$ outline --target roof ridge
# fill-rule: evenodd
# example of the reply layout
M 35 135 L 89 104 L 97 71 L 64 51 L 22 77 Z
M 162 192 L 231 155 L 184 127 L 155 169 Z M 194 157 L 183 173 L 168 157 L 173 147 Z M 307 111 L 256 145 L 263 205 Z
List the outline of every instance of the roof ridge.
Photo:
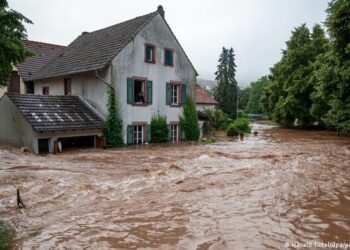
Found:
M 44 42 L 36 41 L 27 39 L 23 39 L 22 42 L 27 42 L 41 44 L 52 46 L 65 48 L 66 47 L 68 46 L 56 44 Z

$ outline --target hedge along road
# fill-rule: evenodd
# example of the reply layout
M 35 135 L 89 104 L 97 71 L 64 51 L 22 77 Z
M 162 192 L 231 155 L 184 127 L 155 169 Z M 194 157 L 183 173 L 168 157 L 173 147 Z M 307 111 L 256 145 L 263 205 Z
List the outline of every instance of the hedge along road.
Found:
M 350 241 L 350 138 L 336 137 L 332 132 L 292 130 L 280 128 L 270 123 L 254 124 L 253 131 L 259 131 L 257 136 L 246 136 L 244 141 L 235 140 L 206 145 L 151 146 L 138 148 L 130 147 L 120 150 L 78 150 L 56 155 L 38 156 L 30 154 L 21 154 L 17 148 L 5 145 L 0 145 L 0 209 L 1 219 L 12 224 L 16 230 L 13 249 L 36 248 L 40 249 L 59 248 L 86 249 L 131 248 L 204 249 L 240 249 L 244 247 L 255 249 L 281 248 L 288 245 L 309 242 L 323 243 L 330 242 L 340 243 Z M 16 209 L 16 187 L 21 188 L 21 194 L 27 209 Z

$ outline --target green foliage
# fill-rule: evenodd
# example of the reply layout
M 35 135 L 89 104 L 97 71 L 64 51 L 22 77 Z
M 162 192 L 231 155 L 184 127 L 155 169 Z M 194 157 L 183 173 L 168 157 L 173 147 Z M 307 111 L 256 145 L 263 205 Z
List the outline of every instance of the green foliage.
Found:
M 207 117 L 207 121 L 204 124 L 204 131 L 206 132 L 213 131 L 217 131 L 226 130 L 228 123 L 228 119 L 229 121 L 227 114 L 226 114 L 220 109 L 204 109 L 203 114 L 204 112 L 205 117 Z
M 239 109 L 245 111 L 247 110 L 248 102 L 249 98 L 251 94 L 252 89 L 251 87 L 247 87 L 244 89 L 239 91 Z
M 247 108 L 247 112 L 253 114 L 259 114 L 263 113 L 263 108 L 262 97 L 264 89 L 270 82 L 269 78 L 266 76 L 262 77 L 256 81 L 251 83 L 250 86 L 250 93 L 248 99 Z
M 168 141 L 168 133 L 169 133 L 167 125 L 167 121 L 166 116 L 156 115 L 152 117 L 152 118 L 150 126 L 151 126 L 151 139 L 152 143 L 159 143 Z
M 106 138 L 106 146 L 109 147 L 119 147 L 124 145 L 123 140 L 123 127 L 122 120 L 119 115 L 118 112 L 116 102 L 116 98 L 115 89 L 111 87 L 108 90 L 109 99 L 108 100 L 108 115 L 104 124 L 103 130 L 105 138 Z
M 12 240 L 13 234 L 13 230 L 11 226 L 6 223 L 0 221 L 0 250 L 5 250 L 9 248 L 10 241 Z
M 235 136 L 239 134 L 240 133 L 251 133 L 251 131 L 250 120 L 246 118 L 239 118 L 235 120 L 229 125 L 229 126 L 227 130 L 227 136 Z
M 188 98 L 187 96 L 185 105 L 183 107 L 183 111 L 181 115 L 179 116 L 180 124 L 182 131 L 184 131 L 186 139 L 190 141 L 194 140 L 198 140 L 200 135 L 200 129 L 198 123 L 198 117 L 195 104 L 193 100 L 189 97 Z
M 296 120 L 300 126 L 307 126 L 311 125 L 316 121 L 311 112 L 312 106 L 312 102 L 311 97 L 315 87 L 311 80 L 314 72 L 314 65 L 318 57 L 323 54 L 326 50 L 328 42 L 326 38 L 323 30 L 320 25 L 315 25 L 311 33 L 304 23 L 292 32 L 290 40 L 286 42 L 287 48 L 283 52 L 282 59 L 271 68 L 270 80 L 265 79 L 265 83 L 264 90 L 261 96 L 261 101 L 264 111 L 274 120 L 286 126 L 293 126 Z
M 23 23 L 33 23 L 21 14 L 14 10 L 8 8 L 8 4 L 6 0 L 0 0 L 0 59 L 0 86 L 6 86 L 9 78 L 12 71 L 12 65 L 16 65 L 23 62 L 27 57 L 35 55 L 35 54 L 27 50 L 21 40 L 27 38 L 26 30 Z
M 232 118 L 236 117 L 237 103 L 237 98 L 239 94 L 239 89 L 236 82 L 235 77 L 236 66 L 235 63 L 235 57 L 234 53 L 233 48 L 228 50 L 224 46 L 219 59 L 219 63 L 218 68 L 216 72 L 216 79 L 218 82 L 218 86 L 214 94 L 215 98 L 218 103 L 219 108 L 223 110 L 226 113 Z
M 226 131 L 227 136 L 231 137 L 236 136 L 240 135 L 239 134 L 239 133 L 235 126 L 232 125 L 234 124 L 230 124 L 228 127 L 227 132 Z

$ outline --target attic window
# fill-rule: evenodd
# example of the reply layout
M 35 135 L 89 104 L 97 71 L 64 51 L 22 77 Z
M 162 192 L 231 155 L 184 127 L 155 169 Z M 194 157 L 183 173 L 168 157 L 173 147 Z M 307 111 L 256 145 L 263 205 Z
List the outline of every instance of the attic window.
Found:
M 174 65 L 174 61 L 173 63 L 174 57 L 174 51 L 173 49 L 165 48 L 164 49 L 164 64 L 165 66 L 169 66 L 173 67 Z
M 149 63 L 153 63 L 157 62 L 155 60 L 156 55 L 155 51 L 156 53 L 155 45 L 150 44 L 146 44 L 145 47 L 145 62 Z
M 42 95 L 49 95 L 49 87 L 47 86 L 43 87 L 42 88 Z

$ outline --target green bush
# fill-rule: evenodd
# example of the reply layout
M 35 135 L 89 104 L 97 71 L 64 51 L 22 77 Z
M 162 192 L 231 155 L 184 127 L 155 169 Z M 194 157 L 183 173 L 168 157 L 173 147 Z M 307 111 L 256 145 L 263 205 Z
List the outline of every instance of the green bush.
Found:
M 227 136 L 235 136 L 239 134 L 240 133 L 251 133 L 251 131 L 250 120 L 246 118 L 239 118 L 235 120 L 229 125 L 227 132 Z
M 9 245 L 11 240 L 13 236 L 13 230 L 10 225 L 7 224 L 1 221 L 0 222 L 0 250 L 4 250 L 9 248 Z
M 114 88 L 110 87 L 108 90 L 109 99 L 108 100 L 108 115 L 105 122 L 104 121 L 103 132 L 106 139 L 106 146 L 109 147 L 119 147 L 124 145 L 123 140 L 123 129 L 122 120 L 119 115 L 116 103 L 116 97 Z
M 183 107 L 183 111 L 181 115 L 179 116 L 180 124 L 182 131 L 184 131 L 186 139 L 190 141 L 194 140 L 198 140 L 200 135 L 200 129 L 198 123 L 198 117 L 195 104 L 193 100 L 191 98 L 187 97 L 185 105 Z
M 204 124 L 204 132 L 226 130 L 226 129 L 228 125 L 228 119 L 229 121 L 228 115 L 224 113 L 221 109 L 204 109 L 203 113 L 207 120 Z
M 168 141 L 168 131 L 166 116 L 156 115 L 152 117 L 152 118 L 150 126 L 151 126 L 151 142 L 154 143 L 159 143 Z

